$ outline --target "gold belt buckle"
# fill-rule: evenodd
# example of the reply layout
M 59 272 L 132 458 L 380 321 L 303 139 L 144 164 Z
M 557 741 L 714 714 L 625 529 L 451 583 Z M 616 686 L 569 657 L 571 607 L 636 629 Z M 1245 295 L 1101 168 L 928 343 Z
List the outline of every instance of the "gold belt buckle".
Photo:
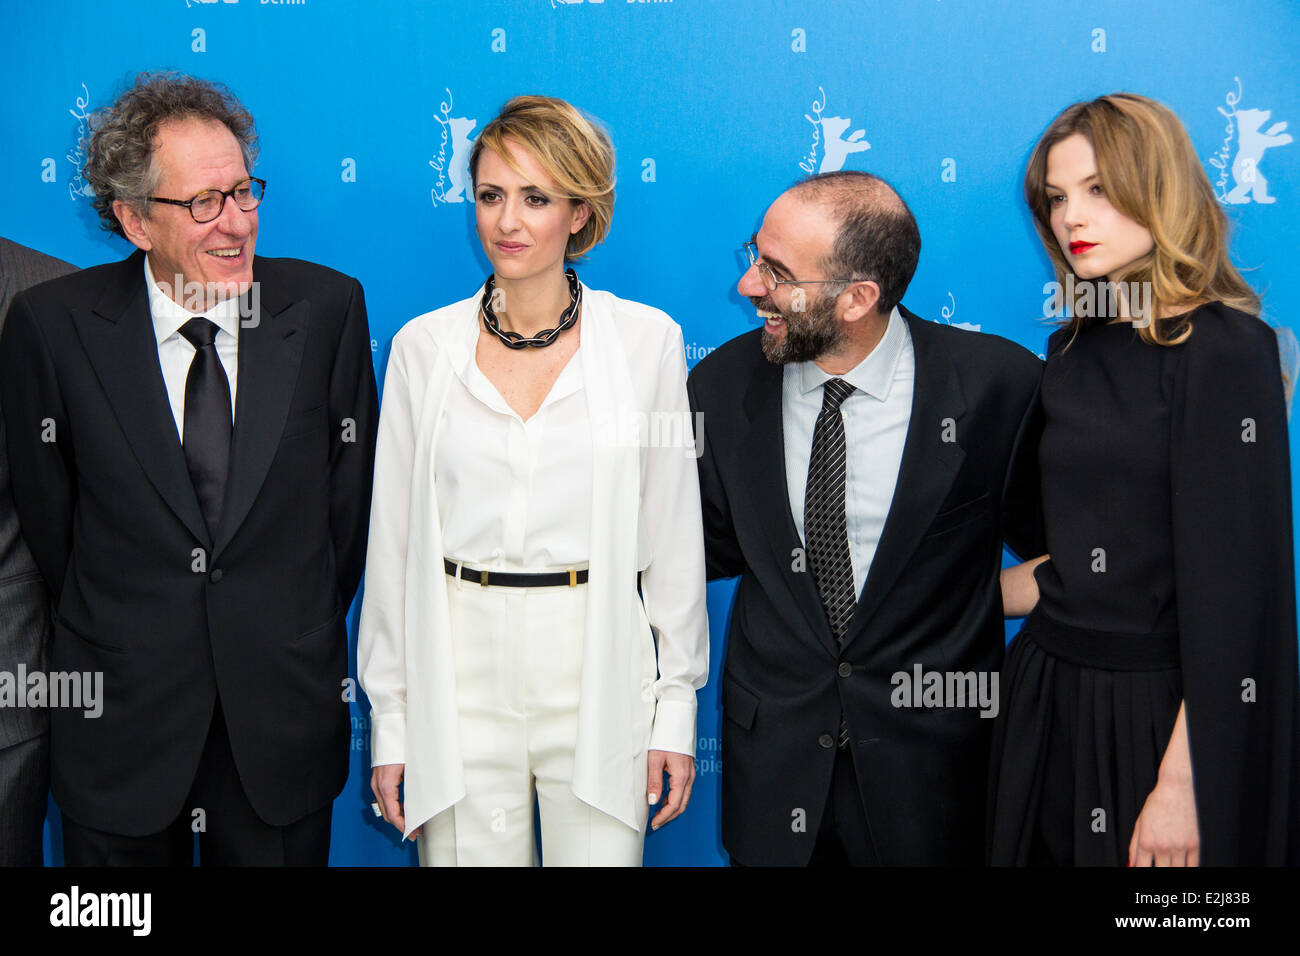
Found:
M 480 570 L 480 585 L 484 587 L 488 586 L 489 573 L 487 569 Z
M 577 571 L 574 569 L 568 569 L 569 581 L 568 587 L 575 587 L 577 584 Z

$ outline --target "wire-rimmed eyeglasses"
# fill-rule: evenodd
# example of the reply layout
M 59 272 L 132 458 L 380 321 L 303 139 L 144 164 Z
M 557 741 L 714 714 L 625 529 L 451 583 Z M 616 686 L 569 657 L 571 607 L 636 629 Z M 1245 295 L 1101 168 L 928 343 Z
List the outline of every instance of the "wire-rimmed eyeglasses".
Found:
M 807 280 L 787 279 L 783 280 L 777 278 L 771 266 L 759 257 L 756 242 L 752 239 L 742 244 L 749 263 L 757 268 L 761 280 L 768 291 L 773 292 L 781 285 L 819 284 L 834 283 L 845 283 L 869 280 L 857 279 L 813 279 Z

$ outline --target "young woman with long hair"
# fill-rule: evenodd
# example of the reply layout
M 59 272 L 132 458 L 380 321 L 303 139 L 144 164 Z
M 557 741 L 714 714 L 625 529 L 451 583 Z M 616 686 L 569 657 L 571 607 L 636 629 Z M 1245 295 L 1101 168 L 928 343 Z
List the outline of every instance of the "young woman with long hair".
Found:
M 1122 93 L 1072 105 L 1052 122 L 1032 153 L 1025 179 L 1026 198 L 1072 315 L 1050 338 L 1042 388 L 1044 426 L 1039 453 L 1048 554 L 1003 573 L 1004 606 L 1008 616 L 1030 615 L 1007 655 L 990 782 L 990 853 L 993 864 L 1100 865 L 1295 864 L 1300 858 L 1300 805 L 1297 801 L 1297 645 L 1287 410 L 1276 334 L 1259 317 L 1259 299 L 1228 260 L 1227 222 L 1183 126 L 1171 111 L 1149 98 Z

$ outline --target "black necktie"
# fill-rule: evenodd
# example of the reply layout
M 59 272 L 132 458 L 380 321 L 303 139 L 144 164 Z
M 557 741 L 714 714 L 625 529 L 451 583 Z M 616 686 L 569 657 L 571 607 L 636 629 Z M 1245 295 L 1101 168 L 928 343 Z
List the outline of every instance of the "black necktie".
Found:
M 853 571 L 847 535 L 845 507 L 846 463 L 846 441 L 840 406 L 855 390 L 854 386 L 840 379 L 830 379 L 825 383 L 823 404 L 815 424 L 805 496 L 805 535 L 809 564 L 833 634 L 841 647 L 856 604 Z M 846 717 L 841 713 L 838 746 L 847 748 L 849 737 Z
M 210 535 L 215 538 L 221 513 L 228 471 L 232 426 L 230 388 L 214 342 L 219 327 L 204 317 L 196 317 L 185 324 L 179 331 L 196 349 L 187 375 L 185 388 L 183 449 L 195 491 Z

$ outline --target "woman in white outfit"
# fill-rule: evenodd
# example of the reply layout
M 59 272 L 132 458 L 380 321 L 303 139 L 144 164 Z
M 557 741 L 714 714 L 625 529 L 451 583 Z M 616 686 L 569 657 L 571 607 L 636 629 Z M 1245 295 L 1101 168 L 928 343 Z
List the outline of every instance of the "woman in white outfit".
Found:
M 543 861 L 548 865 L 640 865 L 649 806 L 658 804 L 655 829 L 681 813 L 689 799 L 694 770 L 696 691 L 706 681 L 708 661 L 703 540 L 681 330 L 660 310 L 584 287 L 565 266 L 604 239 L 613 208 L 613 152 L 606 134 L 564 100 L 528 95 L 513 99 L 479 135 L 471 157 L 477 231 L 494 272 L 474 296 L 411 320 L 395 337 L 384 386 L 359 645 L 360 678 L 372 706 L 372 786 L 382 817 L 418 842 L 422 865 L 531 865 L 535 863 L 534 798 L 540 813 Z

